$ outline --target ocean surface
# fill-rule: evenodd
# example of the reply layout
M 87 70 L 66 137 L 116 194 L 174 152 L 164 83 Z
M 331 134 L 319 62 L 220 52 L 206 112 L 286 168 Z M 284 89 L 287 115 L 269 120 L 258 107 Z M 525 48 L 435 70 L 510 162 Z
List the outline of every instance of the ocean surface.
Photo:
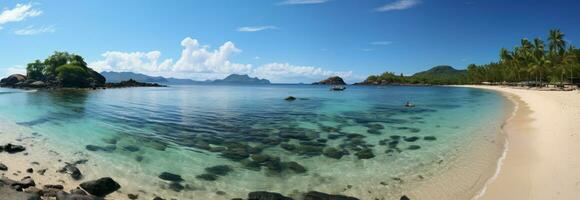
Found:
M 506 115 L 507 100 L 499 93 L 477 89 L 449 87 L 364 87 L 350 86 L 344 91 L 331 91 L 325 86 L 297 85 L 272 85 L 268 86 L 172 86 L 164 88 L 138 88 L 94 90 L 28 91 L 0 88 L 0 119 L 44 136 L 46 144 L 67 152 L 81 152 L 89 161 L 78 168 L 90 176 L 109 176 L 130 188 L 169 198 L 186 199 L 228 199 L 245 196 L 248 192 L 265 190 L 292 196 L 313 190 L 329 193 L 350 195 L 364 199 L 389 199 L 397 197 L 434 180 L 440 181 L 445 172 L 461 166 L 460 158 L 469 158 L 473 150 L 495 152 L 497 145 L 487 145 L 500 135 L 500 127 Z M 163 171 L 181 175 L 183 181 L 166 181 L 158 177 Z M 463 170 L 480 179 L 490 170 L 483 168 Z M 402 106 L 408 101 L 417 106 L 411 108 Z M 283 100 L 288 96 L 297 97 L 295 101 Z M 465 180 L 467 185 L 483 180 Z

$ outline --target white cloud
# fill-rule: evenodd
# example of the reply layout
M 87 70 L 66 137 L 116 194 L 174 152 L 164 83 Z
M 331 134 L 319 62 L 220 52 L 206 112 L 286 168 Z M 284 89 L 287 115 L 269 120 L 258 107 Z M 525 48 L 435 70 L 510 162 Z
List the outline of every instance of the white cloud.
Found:
M 172 60 L 168 59 L 164 60 L 160 64 L 159 59 L 162 53 L 158 51 L 142 52 L 128 52 L 109 51 L 102 54 L 102 56 L 106 59 L 99 61 L 90 64 L 91 68 L 99 72 L 104 71 L 119 71 L 142 72 L 144 73 L 149 72 L 156 72 L 166 70 L 172 65 Z
M 255 32 L 267 30 L 277 29 L 277 27 L 275 26 L 248 26 L 244 27 L 239 27 L 237 30 L 237 31 L 242 32 Z
M 38 16 L 42 14 L 42 11 L 35 9 L 32 8 L 32 4 L 28 3 L 30 4 L 17 4 L 14 8 L 10 9 L 6 9 L 0 13 L 0 25 L 12 22 L 17 22 L 22 21 L 28 18 Z
M 376 42 L 371 42 L 371 45 L 376 45 L 383 46 L 392 44 L 392 42 L 390 41 L 374 41 Z
M 14 34 L 19 35 L 35 35 L 43 33 L 51 33 L 55 32 L 55 30 L 54 26 L 44 26 L 38 27 L 38 28 L 32 25 L 25 28 L 14 31 Z
M 389 3 L 378 8 L 375 10 L 381 12 L 399 10 L 403 10 L 408 9 L 417 5 L 421 3 L 421 1 L 419 0 L 396 0 L 396 1 Z
M 161 52 L 157 51 L 143 52 L 125 52 L 111 51 L 103 53 L 103 60 L 90 63 L 89 66 L 99 72 L 105 71 L 130 72 L 134 72 L 168 77 L 189 78 L 200 80 L 223 78 L 230 74 L 246 74 L 262 78 L 266 78 L 274 82 L 279 83 L 312 82 L 317 81 L 332 75 L 339 75 L 345 78 L 352 77 L 352 71 L 346 72 L 336 72 L 323 69 L 319 67 L 307 66 L 297 66 L 286 63 L 271 63 L 255 68 L 250 64 L 235 63 L 230 60 L 234 55 L 241 52 L 233 42 L 226 42 L 218 48 L 212 50 L 206 45 L 201 45 L 199 41 L 188 37 L 181 41 L 181 45 L 183 48 L 181 55 L 175 63 L 172 59 L 161 59 Z
M 280 3 L 282 5 L 293 5 L 310 4 L 319 4 L 328 2 L 330 0 L 287 0 Z
M 352 76 L 352 71 L 344 72 L 337 72 L 333 71 L 325 70 L 319 67 L 307 66 L 300 66 L 292 65 L 288 63 L 270 63 L 261 66 L 253 70 L 252 76 L 257 76 L 261 78 L 265 78 L 277 83 L 284 83 L 309 82 L 313 82 L 318 81 L 329 76 L 337 75 L 343 78 L 348 78 Z
M 18 66 L 9 67 L 4 69 L 4 75 L 0 77 L 6 77 L 13 74 L 19 74 L 26 75 L 26 69 L 22 66 L 20 66 L 16 65 Z

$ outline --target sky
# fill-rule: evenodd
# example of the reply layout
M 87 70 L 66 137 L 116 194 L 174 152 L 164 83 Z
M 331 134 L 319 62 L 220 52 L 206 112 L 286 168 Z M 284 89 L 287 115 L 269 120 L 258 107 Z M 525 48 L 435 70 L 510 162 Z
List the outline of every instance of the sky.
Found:
M 472 63 L 481 64 L 497 61 L 500 47 L 513 48 L 521 38 L 546 38 L 549 29 L 558 28 L 565 32 L 567 41 L 577 45 L 580 40 L 580 1 L 576 0 L 374 0 L 201 0 L 179 1 L 145 0 L 22 1 L 0 0 L 0 75 L 5 76 L 14 73 L 23 73 L 26 63 L 45 58 L 55 51 L 66 51 L 83 56 L 91 68 L 100 71 L 127 71 L 154 75 L 201 80 L 222 78 L 232 73 L 247 74 L 280 83 L 314 82 L 333 75 L 340 75 L 349 83 L 359 82 L 370 75 L 387 71 L 409 75 L 439 65 L 449 65 L 461 69 Z

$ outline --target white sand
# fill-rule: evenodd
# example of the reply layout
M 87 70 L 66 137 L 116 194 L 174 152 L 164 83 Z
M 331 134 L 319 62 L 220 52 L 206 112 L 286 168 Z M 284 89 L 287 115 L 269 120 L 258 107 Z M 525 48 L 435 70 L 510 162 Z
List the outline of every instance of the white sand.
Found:
M 470 86 L 475 87 L 500 91 L 508 95 L 514 95 L 519 108 L 514 119 L 504 127 L 509 141 L 507 155 L 496 178 L 491 181 L 481 199 L 497 200 L 502 199 L 547 199 L 554 200 L 561 199 L 565 200 L 580 199 L 580 92 L 576 91 L 568 92 L 538 91 L 490 86 Z

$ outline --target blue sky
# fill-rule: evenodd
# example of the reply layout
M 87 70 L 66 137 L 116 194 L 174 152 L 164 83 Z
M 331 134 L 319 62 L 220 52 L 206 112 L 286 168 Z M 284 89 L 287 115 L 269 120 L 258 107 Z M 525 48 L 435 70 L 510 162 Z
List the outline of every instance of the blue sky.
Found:
M 198 80 L 222 78 L 231 73 L 244 73 L 270 79 L 276 82 L 310 82 L 334 74 L 343 75 L 348 82 L 360 81 L 368 75 L 386 71 L 409 74 L 443 64 L 464 68 L 471 63 L 481 64 L 497 60 L 498 51 L 502 47 L 512 48 L 523 38 L 546 37 L 549 28 L 560 28 L 566 35 L 566 39 L 575 45 L 580 38 L 580 1 L 500 0 L 197 0 L 185 1 L 97 0 L 75 1 L 5 1 L 0 1 L 0 53 L 0 76 L 21 71 L 24 66 L 35 59 L 43 59 L 55 50 L 72 52 L 82 55 L 92 67 L 101 70 L 142 72 L 146 74 L 198 79 Z

